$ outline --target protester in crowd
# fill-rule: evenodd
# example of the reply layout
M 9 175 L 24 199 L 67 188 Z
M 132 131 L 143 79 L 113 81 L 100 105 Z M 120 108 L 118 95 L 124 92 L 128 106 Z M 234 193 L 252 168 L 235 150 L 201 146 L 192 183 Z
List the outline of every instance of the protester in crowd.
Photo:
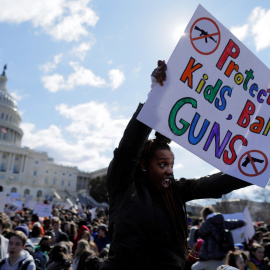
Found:
M 76 251 L 73 257 L 72 269 L 75 270 L 77 269 L 78 264 L 80 257 L 84 251 L 90 251 L 90 247 L 89 243 L 85 240 L 81 239 L 78 243 Z
M 188 242 L 188 244 L 189 246 L 191 250 L 196 242 L 194 238 L 194 234 L 195 232 L 198 228 L 199 223 L 199 219 L 195 219 L 194 221 L 193 219 L 192 226 L 189 231 L 189 236 L 187 240 Z
M 73 242 L 74 239 L 77 234 L 77 226 L 72 220 L 70 223 L 70 229 L 69 240 Z
M 110 244 L 110 239 L 109 239 L 107 226 L 105 224 L 101 224 L 98 228 L 96 237 L 95 237 L 94 241 L 98 249 L 98 253 L 99 252 L 109 244 Z
M 43 236 L 39 243 L 39 245 L 35 247 L 35 251 L 34 256 L 36 264 L 36 266 L 44 270 L 46 269 L 46 264 L 48 263 L 49 259 L 48 252 L 49 254 L 51 244 L 50 237 L 46 235 L 44 236 Z
M 43 223 L 44 234 L 47 232 L 52 230 L 51 221 L 50 219 L 45 219 L 44 218 Z
M 72 262 L 72 258 L 68 255 L 68 249 L 66 245 L 61 242 L 62 243 L 57 243 L 52 249 L 49 255 L 49 261 L 46 266 L 47 268 L 47 270 L 72 270 L 71 266 Z
M 91 265 L 87 263 L 88 259 L 91 258 L 97 258 L 96 254 L 91 250 L 86 250 L 81 254 L 77 268 L 79 270 L 88 270 L 99 269 L 99 267 L 101 263 L 103 260 L 101 259 L 96 260 L 94 259 L 98 264 L 99 265 Z
M 174 156 L 168 144 L 169 140 L 158 133 L 156 139 L 146 141 L 152 129 L 135 119 L 142 108 L 141 104 L 130 121 L 119 144 L 118 148 L 114 150 L 114 157 L 109 166 L 107 174 L 107 183 L 110 207 L 109 219 L 109 229 L 111 242 L 109 258 L 105 260 L 100 269 L 104 270 L 111 269 L 180 269 L 184 266 L 188 251 L 187 236 L 187 224 L 185 208 L 185 202 L 190 200 L 210 197 L 217 198 L 235 189 L 250 185 L 245 182 L 230 176 L 220 173 L 197 179 L 182 179 L 175 181 L 173 175 Z M 162 86 L 164 80 L 166 67 L 165 63 L 160 60 L 156 79 Z
M 229 251 L 227 255 L 226 256 L 226 265 L 228 265 L 238 268 L 236 269 L 244 270 L 245 268 L 245 264 L 244 260 L 242 256 L 242 252 L 240 251 Z
M 246 224 L 245 221 L 239 220 L 235 220 L 225 221 L 223 215 L 215 212 L 215 209 L 211 206 L 207 206 L 202 209 L 201 214 L 203 221 L 198 231 L 199 236 L 204 240 L 199 254 L 199 261 L 192 265 L 192 270 L 197 270 L 205 268 L 205 269 L 214 270 L 219 266 L 222 265 L 226 256 L 227 252 L 222 249 L 222 242 L 224 241 L 223 237 L 223 233 L 224 229 L 230 230 L 244 226 Z
M 1 259 L 7 256 L 8 252 L 8 244 L 9 240 L 2 235 L 0 233 L 0 259 Z
M 60 229 L 61 225 L 61 220 L 58 218 L 54 218 L 56 219 L 53 219 L 52 223 L 52 227 L 55 234 L 55 243 L 58 243 L 62 241 L 69 241 L 67 234 L 61 231 L 63 230 Z
M 83 266 L 82 270 L 90 270 L 88 269 L 94 270 L 98 270 L 100 267 L 103 261 L 103 260 L 95 255 L 90 255 L 86 258 L 84 268 Z
M 51 246 L 54 246 L 56 244 L 55 239 L 55 235 L 54 231 L 49 231 L 45 233 L 45 236 L 48 236 L 50 238 L 50 242 Z
M 0 222 L 0 234 L 4 236 L 5 238 L 9 239 L 10 237 L 11 232 L 12 228 L 12 224 L 10 220 L 6 214 L 5 213 L 1 213 Z
M 33 228 L 31 232 L 31 236 L 30 237 L 29 242 L 34 248 L 38 245 L 42 238 L 41 235 L 41 231 L 40 224 L 41 223 L 37 222 L 33 225 Z
M 82 234 L 81 240 L 82 239 L 86 240 L 89 244 L 90 245 L 90 249 L 92 250 L 97 254 L 95 255 L 99 255 L 98 249 L 96 244 L 95 243 L 92 239 L 90 232 L 91 231 L 84 231 Z
M 15 227 L 19 226 L 21 224 L 21 220 L 22 218 L 20 214 L 18 213 L 17 212 L 14 216 L 13 221 L 15 223 Z
M 264 270 L 263 262 L 264 254 L 264 250 L 263 246 L 257 243 L 253 243 L 251 247 L 250 254 L 250 260 L 248 264 L 248 266 L 249 270 Z
M 89 228 L 85 225 L 81 225 L 79 228 L 78 233 L 74 239 L 73 242 L 73 254 L 75 254 L 77 247 L 78 242 L 81 240 L 82 235 L 84 231 L 89 231 Z
M 21 231 L 16 231 L 11 233 L 8 246 L 8 255 L 0 261 L 0 270 L 35 270 L 36 268 L 33 257 L 26 251 L 24 249 L 26 242 L 27 238 L 25 234 Z
M 265 248 L 265 252 L 264 256 L 263 263 L 265 270 L 270 270 L 270 243 L 267 243 L 264 248 Z

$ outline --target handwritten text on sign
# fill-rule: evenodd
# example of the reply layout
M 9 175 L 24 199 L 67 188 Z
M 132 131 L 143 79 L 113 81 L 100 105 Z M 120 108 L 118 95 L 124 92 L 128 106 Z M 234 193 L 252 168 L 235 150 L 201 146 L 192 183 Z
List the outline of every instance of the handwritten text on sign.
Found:
M 269 140 L 270 120 L 269 116 L 270 102 L 270 70 L 216 19 L 201 6 L 199 6 L 193 16 L 168 62 L 167 79 L 163 87 L 155 86 L 137 119 L 165 135 L 225 173 L 263 187 L 267 184 L 270 172 L 268 162 L 270 153 Z

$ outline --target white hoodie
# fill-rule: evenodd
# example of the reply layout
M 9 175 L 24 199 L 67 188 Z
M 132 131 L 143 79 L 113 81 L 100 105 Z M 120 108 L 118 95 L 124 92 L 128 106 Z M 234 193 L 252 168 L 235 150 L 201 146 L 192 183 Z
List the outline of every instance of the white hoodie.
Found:
M 5 263 L 1 266 L 1 270 L 20 270 L 23 264 L 27 262 L 27 261 L 31 261 L 27 268 L 27 270 L 36 270 L 36 268 L 33 257 L 27 251 L 23 250 L 22 249 L 21 255 L 17 261 L 11 266 L 10 267 L 9 260 L 9 256 L 8 254 L 5 260 Z M 20 269 L 18 269 L 19 267 L 19 263 L 20 261 L 24 261 L 23 262 L 20 267 Z

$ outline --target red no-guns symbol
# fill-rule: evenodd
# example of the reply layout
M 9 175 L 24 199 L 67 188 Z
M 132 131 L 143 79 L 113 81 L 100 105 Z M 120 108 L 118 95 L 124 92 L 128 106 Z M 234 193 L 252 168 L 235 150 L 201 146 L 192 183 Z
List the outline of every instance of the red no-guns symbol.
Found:
M 197 19 L 192 25 L 190 29 L 190 40 L 193 47 L 197 52 L 204 55 L 208 55 L 214 53 L 217 49 L 220 43 L 220 37 L 221 37 L 219 28 L 215 21 L 211 19 L 206 17 L 202 17 L 202 18 Z
M 262 152 L 258 150 L 252 150 L 243 154 L 240 158 L 238 163 L 238 167 L 241 173 L 246 176 L 253 177 L 257 176 L 263 173 L 266 169 L 268 165 L 268 159 L 266 155 Z

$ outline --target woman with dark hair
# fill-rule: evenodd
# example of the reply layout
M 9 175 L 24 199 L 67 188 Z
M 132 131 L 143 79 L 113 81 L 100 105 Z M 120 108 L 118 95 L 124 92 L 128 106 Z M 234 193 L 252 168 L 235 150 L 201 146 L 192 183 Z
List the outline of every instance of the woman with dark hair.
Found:
M 52 249 L 49 255 L 49 261 L 46 266 L 47 270 L 71 270 L 72 259 L 68 254 L 68 248 L 65 244 L 61 243 L 57 243 Z
M 114 157 L 110 164 L 107 174 L 107 183 L 109 199 L 109 231 L 111 242 L 109 254 L 109 258 L 105 260 L 100 269 L 104 270 L 111 269 L 127 269 L 132 270 L 157 269 L 183 269 L 188 252 L 187 237 L 187 222 L 185 204 L 189 200 L 212 197 L 217 198 L 235 189 L 244 187 L 250 184 L 233 177 L 220 173 L 198 179 L 185 179 L 175 180 L 173 174 L 174 156 L 168 144 L 170 140 L 158 133 L 155 140 L 147 140 L 152 129 L 135 119 L 143 106 L 141 103 L 125 130 L 118 147 L 114 152 Z M 153 75 L 157 74 L 157 80 L 162 86 L 165 79 L 166 64 L 159 60 L 159 72 L 154 72 Z

